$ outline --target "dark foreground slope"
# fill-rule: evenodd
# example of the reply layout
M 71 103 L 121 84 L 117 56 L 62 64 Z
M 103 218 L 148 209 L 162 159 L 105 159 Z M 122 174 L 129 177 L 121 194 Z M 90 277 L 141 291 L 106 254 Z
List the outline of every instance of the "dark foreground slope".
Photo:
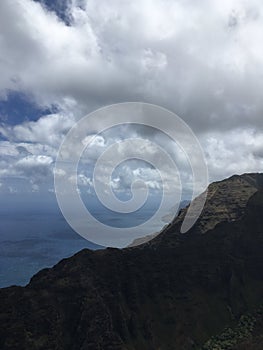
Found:
M 232 178 L 210 186 L 208 201 L 202 217 L 188 234 L 182 235 L 178 233 L 184 212 L 163 233 L 147 244 L 134 248 L 120 250 L 112 249 L 97 251 L 83 250 L 71 258 L 63 260 L 52 269 L 43 270 L 33 277 L 29 285 L 25 287 L 11 287 L 0 290 L 1 308 L 0 349 L 32 349 L 83 350 L 132 349 L 136 350 L 197 349 L 263 349 L 263 325 L 261 307 L 263 291 L 263 174 L 251 174 Z M 218 338 L 210 338 L 216 334 Z

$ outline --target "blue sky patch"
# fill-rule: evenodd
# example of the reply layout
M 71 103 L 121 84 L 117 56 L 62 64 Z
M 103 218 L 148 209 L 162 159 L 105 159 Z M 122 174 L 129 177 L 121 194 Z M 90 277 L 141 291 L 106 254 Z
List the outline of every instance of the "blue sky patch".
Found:
M 69 17 L 67 13 L 67 9 L 69 1 L 67 0 L 35 0 L 33 1 L 38 2 L 42 4 L 50 11 L 51 11 L 55 12 L 58 17 L 64 22 L 68 25 L 70 24 Z
M 14 125 L 19 124 L 25 121 L 33 121 L 38 120 L 41 116 L 53 113 L 57 111 L 56 107 L 52 108 L 53 109 L 47 108 L 42 108 L 37 105 L 34 101 L 24 94 L 16 92 L 9 92 L 7 100 L 0 100 L 0 123 L 2 123 L 10 125 Z

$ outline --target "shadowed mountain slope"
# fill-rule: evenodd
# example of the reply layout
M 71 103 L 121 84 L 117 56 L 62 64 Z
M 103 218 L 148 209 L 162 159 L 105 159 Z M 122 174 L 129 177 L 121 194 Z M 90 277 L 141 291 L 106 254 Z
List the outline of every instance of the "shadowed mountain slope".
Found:
M 184 235 L 180 234 L 180 228 L 186 209 L 181 211 L 179 215 L 160 235 L 149 242 L 137 247 L 122 249 L 109 249 L 98 251 L 83 250 L 69 259 L 65 259 L 52 268 L 43 270 L 33 277 L 27 287 L 11 287 L 0 290 L 1 304 L 0 349 L 32 349 L 83 350 L 115 349 L 138 350 L 211 349 L 251 349 L 258 350 L 263 348 L 263 331 L 260 307 L 263 299 L 263 174 L 246 174 L 209 185 L 208 199 L 202 215 L 190 232 Z

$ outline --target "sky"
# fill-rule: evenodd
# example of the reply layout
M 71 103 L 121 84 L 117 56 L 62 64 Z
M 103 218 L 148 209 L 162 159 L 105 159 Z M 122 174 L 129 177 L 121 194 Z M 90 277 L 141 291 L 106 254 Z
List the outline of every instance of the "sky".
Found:
M 259 172 L 263 170 L 263 44 L 263 3 L 259 0 L 172 0 L 110 0 L 57 0 L 53 1 L 13 0 L 0 0 L 0 193 L 5 205 L 16 203 L 33 206 L 39 197 L 44 204 L 54 197 L 54 167 L 59 147 L 68 132 L 80 118 L 97 109 L 112 104 L 127 102 L 144 102 L 158 105 L 168 109 L 182 118 L 194 132 L 203 149 L 208 168 L 209 182 L 245 172 Z M 184 197 L 189 197 L 191 178 L 190 169 L 177 146 L 163 134 L 149 127 L 127 126 L 114 128 L 97 136 L 83 157 L 83 166 L 79 168 L 78 177 L 79 192 L 85 197 L 94 198 L 92 174 L 96 160 L 110 145 L 130 137 L 142 137 L 147 143 L 141 154 L 154 153 L 151 142 L 162 145 L 177 160 L 185 187 Z M 112 174 L 111 184 L 117 196 L 123 199 L 131 195 L 130 189 L 132 181 L 139 179 L 147 184 L 154 195 L 160 192 L 160 177 L 157 170 L 146 162 L 133 160 L 119 165 Z M 104 122 L 99 119 L 95 125 L 91 125 L 86 137 L 94 136 Z M 175 173 L 166 171 L 166 186 L 172 186 Z M 119 147 L 117 151 L 125 156 L 127 148 Z

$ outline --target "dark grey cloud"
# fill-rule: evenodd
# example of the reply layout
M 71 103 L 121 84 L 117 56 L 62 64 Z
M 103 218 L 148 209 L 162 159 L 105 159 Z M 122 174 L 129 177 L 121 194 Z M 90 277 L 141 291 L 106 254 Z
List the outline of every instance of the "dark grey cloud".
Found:
M 20 155 L 25 156 L 32 155 L 32 153 L 28 151 L 26 147 L 22 146 L 16 146 L 16 150 L 18 151 Z

